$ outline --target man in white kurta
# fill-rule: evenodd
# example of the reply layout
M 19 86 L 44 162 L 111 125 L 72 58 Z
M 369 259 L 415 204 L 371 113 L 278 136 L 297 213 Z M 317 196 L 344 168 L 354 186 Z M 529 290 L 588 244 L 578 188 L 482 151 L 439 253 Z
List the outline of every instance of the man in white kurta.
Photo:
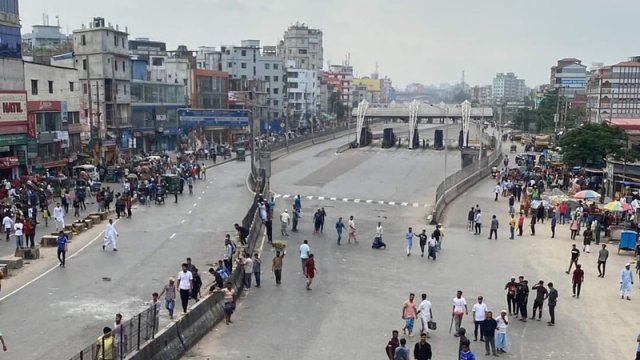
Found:
M 64 215 L 65 213 L 63 209 L 60 205 L 58 202 L 53 210 L 53 215 L 56 226 L 56 233 L 60 230 L 64 230 L 65 225 L 64 222 Z
M 624 268 L 621 272 L 620 281 L 620 291 L 621 299 L 624 299 L 625 295 L 627 300 L 630 300 L 630 295 L 632 290 L 633 280 L 633 274 L 630 268 L 630 263 L 626 263 Z
M 422 296 L 422 300 L 418 308 L 418 314 L 420 317 L 422 325 L 422 332 L 428 335 L 429 331 L 428 326 L 428 322 L 432 320 L 432 306 L 431 302 L 427 299 L 427 295 L 423 293 Z
M 112 219 L 109 219 L 109 224 L 107 224 L 105 231 L 105 236 L 102 248 L 104 251 L 106 247 L 107 246 L 111 245 L 113 247 L 113 251 L 117 251 L 116 241 L 116 237 L 120 235 L 118 233 L 116 230 Z

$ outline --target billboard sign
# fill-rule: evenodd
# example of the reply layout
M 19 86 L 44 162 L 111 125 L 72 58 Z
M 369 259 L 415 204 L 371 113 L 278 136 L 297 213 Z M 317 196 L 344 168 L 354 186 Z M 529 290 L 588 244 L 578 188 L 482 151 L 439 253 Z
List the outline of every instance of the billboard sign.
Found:
M 27 99 L 26 92 L 0 92 L 0 122 L 19 121 L 27 121 Z
M 562 78 L 561 81 L 561 87 L 574 88 L 582 88 L 586 87 L 586 80 L 584 79 L 576 79 Z
M 220 110 L 198 109 L 179 109 L 178 112 L 180 125 L 184 127 L 201 126 L 238 127 L 245 127 L 249 126 L 249 111 L 245 110 Z

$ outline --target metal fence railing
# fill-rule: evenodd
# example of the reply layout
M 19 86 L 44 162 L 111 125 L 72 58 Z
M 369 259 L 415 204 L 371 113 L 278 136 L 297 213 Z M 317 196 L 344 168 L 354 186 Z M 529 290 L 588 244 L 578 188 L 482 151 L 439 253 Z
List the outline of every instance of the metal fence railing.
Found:
M 131 353 L 140 349 L 143 344 L 148 340 L 153 339 L 157 333 L 159 328 L 159 305 L 153 305 L 123 323 L 122 325 L 111 329 L 111 333 L 101 336 L 94 342 L 69 359 L 71 360 L 123 360 Z

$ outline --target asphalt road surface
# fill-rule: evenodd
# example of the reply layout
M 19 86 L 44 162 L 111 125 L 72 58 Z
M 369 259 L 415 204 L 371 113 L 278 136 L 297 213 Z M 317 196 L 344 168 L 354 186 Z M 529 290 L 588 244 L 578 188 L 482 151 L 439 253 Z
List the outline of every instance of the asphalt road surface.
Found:
M 301 166 L 292 159 L 279 161 L 272 187 L 279 191 L 305 186 L 319 192 L 310 199 L 303 197 L 301 231 L 285 238 L 287 245 L 282 285 L 275 286 L 269 263 L 274 254 L 266 244 L 262 254 L 263 287 L 253 288 L 241 300 L 232 326 L 220 324 L 183 358 L 232 360 L 252 358 L 321 360 L 327 357 L 345 359 L 385 359 L 384 348 L 392 329 L 402 329 L 401 307 L 410 292 L 429 294 L 438 328 L 429 339 L 436 359 L 456 359 L 457 341 L 448 331 L 451 315 L 451 301 L 458 289 L 462 290 L 470 309 L 480 294 L 495 314 L 506 308 L 504 286 L 511 276 L 524 275 L 532 284 L 540 280 L 555 282 L 559 295 L 555 328 L 545 325 L 549 319 L 546 307 L 542 321 L 510 321 L 508 354 L 499 357 L 510 359 L 614 359 L 631 358 L 635 348 L 637 332 L 634 315 L 640 310 L 640 302 L 635 298 L 631 302 L 620 300 L 617 294 L 619 271 L 630 256 L 616 254 L 615 245 L 610 245 L 611 253 L 607 278 L 599 279 L 595 273 L 596 253 L 583 254 L 586 276 L 580 299 L 571 298 L 570 276 L 564 273 L 568 264 L 570 244 L 568 225 L 559 225 L 557 239 L 550 239 L 549 222 L 538 226 L 537 235 L 508 240 L 508 219 L 506 198 L 494 203 L 492 191 L 494 184 L 491 179 L 483 180 L 451 205 L 445 215 L 445 238 L 436 262 L 420 257 L 416 239 L 411 257 L 405 254 L 403 235 L 408 226 L 431 231 L 433 227 L 424 223 L 425 210 L 420 207 L 349 201 L 317 197 L 340 191 L 339 197 L 373 199 L 388 191 L 397 197 L 414 194 L 426 175 L 409 176 L 399 173 L 394 190 L 386 189 L 387 184 L 378 181 L 376 174 L 398 171 L 400 164 L 408 163 L 420 170 L 420 164 L 424 159 L 407 150 L 380 155 L 382 151 L 365 150 L 364 156 L 357 151 L 343 156 L 357 158 L 365 165 L 331 168 L 320 155 L 317 167 L 309 165 L 296 171 L 287 170 L 289 166 Z M 486 224 L 491 214 L 497 214 L 501 224 L 498 241 L 488 240 L 486 230 L 478 237 L 466 231 L 467 210 L 477 203 L 482 207 Z M 306 291 L 298 254 L 298 248 L 304 238 L 309 240 L 318 270 L 312 291 Z M 360 244 L 337 245 L 334 224 L 338 216 L 346 218 L 354 215 Z M 312 212 L 323 206 L 329 214 L 323 234 L 313 235 L 311 222 Z M 378 220 L 384 225 L 387 250 L 373 250 L 370 246 Z M 319 167 L 326 170 L 318 176 L 328 180 L 325 184 L 303 185 L 298 184 Z M 376 156 L 398 156 L 395 161 L 378 162 L 377 172 L 372 172 L 366 163 Z M 309 160 L 320 154 L 330 154 L 328 144 L 307 149 Z M 278 198 L 276 214 L 291 206 L 292 198 Z M 472 349 L 479 359 L 484 356 L 484 342 L 472 342 Z M 463 325 L 473 339 L 471 315 L 463 317 Z M 421 195 L 411 198 L 418 202 L 431 201 Z M 419 338 L 415 336 L 409 339 L 410 349 Z M 333 187 L 342 177 L 351 179 Z M 435 174 L 426 166 L 422 172 Z M 533 301 L 530 297 L 529 312 Z
M 232 162 L 207 170 L 207 181 L 196 181 L 193 195 L 189 195 L 186 189 L 176 206 L 171 195 L 164 206 L 138 206 L 132 220 L 122 219 L 115 225 L 120 235 L 118 239 L 118 252 L 101 250 L 101 238 L 68 262 L 66 268 L 53 271 L 11 296 L 0 302 L 0 324 L 9 347 L 11 359 L 67 359 L 97 339 L 104 326 L 112 326 L 115 313 L 121 312 L 126 319 L 142 310 L 150 301 L 152 292 L 159 292 L 169 276 L 175 277 L 186 257 L 192 257 L 194 262 L 203 273 L 203 280 L 208 280 L 207 265 L 220 258 L 224 250 L 222 242 L 225 233 L 232 233 L 234 223 L 241 221 L 253 197 L 246 187 L 246 177 L 249 170 L 249 162 Z

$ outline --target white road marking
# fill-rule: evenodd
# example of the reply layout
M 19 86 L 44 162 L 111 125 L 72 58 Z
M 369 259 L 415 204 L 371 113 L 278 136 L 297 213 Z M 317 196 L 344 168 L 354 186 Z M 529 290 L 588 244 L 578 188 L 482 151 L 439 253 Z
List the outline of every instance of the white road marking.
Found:
M 408 203 L 407 202 L 403 202 L 402 201 L 401 206 L 406 206 L 404 207 L 408 206 Z
M 374 201 L 372 200 L 366 200 L 367 205 L 368 204 L 370 204 Z
M 279 198 L 283 195 L 280 194 L 274 194 L 274 198 Z
M 192 210 L 190 210 L 189 209 L 188 214 L 191 214 L 192 212 Z
M 170 239 L 173 239 L 176 235 L 176 233 L 173 233 L 170 237 Z
M 206 193 L 204 192 L 206 191 L 202 191 L 202 194 Z
M 286 199 L 290 197 L 290 195 L 288 194 L 286 194 L 281 197 L 285 199 Z
M 195 203 L 194 202 L 193 207 L 196 207 L 197 205 L 197 203 Z
M 330 200 L 334 201 L 338 199 L 336 197 L 332 197 L 331 196 Z
M 393 201 L 391 201 L 387 203 L 389 204 L 387 205 L 395 205 L 397 204 Z
M 350 200 L 347 198 L 343 198 L 342 200 L 343 202 L 347 202 Z
M 181 224 L 182 224 L 186 221 L 184 220 L 185 219 L 181 220 Z
M 318 200 L 325 200 L 325 197 L 324 196 L 320 196 L 319 195 Z
M 384 204 L 384 201 L 378 201 L 378 205 L 379 203 L 380 205 Z
M 361 200 L 360 199 L 356 199 L 355 198 L 354 203 L 360 203 Z
M 420 205 L 417 203 L 413 203 L 413 207 L 417 207 Z
M 312 200 L 313 198 L 313 196 L 308 196 L 306 197 L 308 200 Z
M 1 302 L 39 280 L 51 272 L 59 268 L 59 265 L 55 265 L 48 270 L 11 292 L 1 298 L 0 297 L 0 302 Z M 74 253 L 66 259 L 71 259 L 82 252 L 87 248 L 93 244 L 97 239 L 102 237 L 104 230 L 95 237 L 84 246 Z M 120 219 L 116 219 L 114 222 L 115 225 Z
M 199 197 L 198 196 L 198 200 L 201 200 L 203 198 Z

